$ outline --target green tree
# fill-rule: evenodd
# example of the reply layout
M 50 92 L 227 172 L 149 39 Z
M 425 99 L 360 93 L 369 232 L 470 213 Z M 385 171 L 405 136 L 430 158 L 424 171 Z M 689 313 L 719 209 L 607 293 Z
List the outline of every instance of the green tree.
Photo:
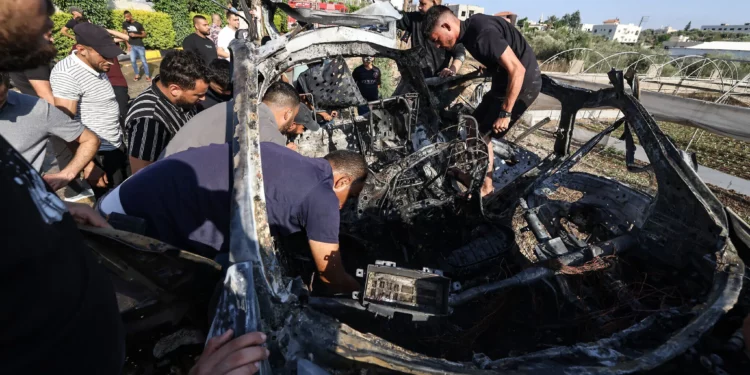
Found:
M 62 10 L 63 12 L 67 12 L 69 7 L 74 6 L 80 7 L 84 12 L 85 16 L 94 24 L 108 28 L 114 27 L 110 23 L 110 13 L 107 1 L 97 0 L 53 0 L 53 4 Z
M 189 11 L 202 14 L 208 14 L 217 13 L 221 14 L 225 12 L 223 9 L 210 0 L 188 0 L 188 7 Z M 223 0 L 218 3 L 223 3 Z
M 181 45 L 184 38 L 192 33 L 193 29 L 189 15 L 188 0 L 154 0 L 154 9 L 157 11 L 163 12 L 171 16 L 175 33 L 175 45 Z
M 528 17 L 525 17 L 517 21 L 517 26 L 521 28 L 525 28 L 527 23 L 529 22 Z
M 690 31 L 691 29 L 691 23 L 693 22 L 689 21 L 687 25 L 685 26 L 684 31 Z
M 569 27 L 573 30 L 580 30 L 581 24 L 581 18 L 580 11 L 576 10 L 578 11 L 576 11 L 570 15 L 567 21 Z

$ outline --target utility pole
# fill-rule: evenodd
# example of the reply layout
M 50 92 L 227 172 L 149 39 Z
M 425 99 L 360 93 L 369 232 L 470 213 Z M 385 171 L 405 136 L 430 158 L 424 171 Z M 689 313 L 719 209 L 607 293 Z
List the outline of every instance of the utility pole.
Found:
M 642 16 L 638 26 L 640 27 L 650 19 L 650 16 Z

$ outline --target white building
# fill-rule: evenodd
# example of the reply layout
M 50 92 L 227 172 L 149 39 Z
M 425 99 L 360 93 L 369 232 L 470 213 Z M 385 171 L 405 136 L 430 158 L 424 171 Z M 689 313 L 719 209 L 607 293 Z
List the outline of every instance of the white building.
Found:
M 741 42 L 719 41 L 717 42 L 713 42 L 699 43 L 692 46 L 672 48 L 668 49 L 670 55 L 675 56 L 700 55 L 715 55 L 730 56 L 735 59 L 750 59 L 750 42 Z
M 582 24 L 581 27 L 581 31 L 585 32 L 589 32 L 590 34 L 593 30 L 594 26 L 593 24 Z
M 483 14 L 485 10 L 483 7 L 473 6 L 474 5 L 455 4 L 450 5 L 446 5 L 460 20 L 464 21 L 471 16 L 475 14 Z
M 668 41 L 662 43 L 662 46 L 666 48 L 671 48 L 688 47 L 700 44 L 700 42 L 692 42 L 688 36 L 681 35 L 671 36 Z
M 657 29 L 654 30 L 654 34 L 657 35 L 670 34 L 678 31 L 678 30 L 671 27 L 672 26 L 667 26 L 665 27 L 664 27 Z
M 746 23 L 743 25 L 729 25 L 725 24 L 717 25 L 707 25 L 701 26 L 701 30 L 706 31 L 711 31 L 727 33 L 733 33 L 750 34 L 750 23 Z
M 602 36 L 609 40 L 615 41 L 620 43 L 629 44 L 633 44 L 637 42 L 639 38 L 641 30 L 641 27 L 633 24 L 627 24 L 609 23 L 607 24 L 597 25 L 593 26 L 592 34 L 596 36 Z

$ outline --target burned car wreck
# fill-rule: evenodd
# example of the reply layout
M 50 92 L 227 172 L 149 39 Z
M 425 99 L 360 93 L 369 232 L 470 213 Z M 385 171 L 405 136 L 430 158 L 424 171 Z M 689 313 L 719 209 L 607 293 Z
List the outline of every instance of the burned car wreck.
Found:
M 232 211 L 230 262 L 207 337 L 212 337 L 231 329 L 238 333 L 265 331 L 272 356 L 262 367 L 261 373 L 355 373 L 468 374 L 491 373 L 586 373 L 623 374 L 655 370 L 687 352 L 741 301 L 745 266 L 738 252 L 746 252 L 750 243 L 749 226 L 721 204 L 701 180 L 689 161 L 662 132 L 638 100 L 637 76 L 625 80 L 621 72 L 610 72 L 612 88 L 593 91 L 561 84 L 544 76 L 542 93 L 561 101 L 562 115 L 551 154 L 539 156 L 510 141 L 497 143 L 517 160 L 495 173 L 496 192 L 482 200 L 477 193 L 488 164 L 485 144 L 469 135 L 476 122 L 470 115 L 470 105 L 458 100 L 463 90 L 486 79 L 478 73 L 443 79 L 425 80 L 419 67 L 419 50 L 398 50 L 391 35 L 349 27 L 377 19 L 392 26 L 395 15 L 366 8 L 362 19 L 325 20 L 334 26 L 280 35 L 267 23 L 272 40 L 261 48 L 239 38 L 231 44 L 235 93 L 234 192 Z M 320 295 L 271 235 L 267 223 L 259 147 L 257 104 L 266 88 L 292 67 L 335 57 L 342 59 L 366 56 L 394 59 L 410 91 L 369 104 L 371 111 L 367 118 L 351 114 L 297 140 L 301 154 L 320 157 L 332 149 L 360 151 L 371 169 L 360 198 L 342 213 L 341 249 L 347 270 L 358 277 L 363 289 L 350 295 Z M 152 321 L 177 325 L 195 310 L 180 304 L 191 294 L 180 287 L 219 278 L 218 264 L 142 238 L 135 255 L 126 257 L 107 249 L 93 232 L 89 241 L 106 264 L 119 264 L 120 277 L 133 282 L 133 270 L 158 302 L 143 306 L 143 296 L 131 303 L 132 331 Z M 572 169 L 618 127 L 641 143 L 651 163 L 646 167 L 632 165 L 632 172 L 651 172 L 659 186 L 655 195 L 646 194 L 617 181 Z M 624 117 L 573 152 L 572 137 L 577 112 L 583 108 L 620 108 Z M 520 220 L 535 242 L 530 251 L 520 251 L 513 220 Z M 191 296 L 209 304 L 213 283 Z M 345 96 L 348 87 L 323 85 L 317 90 Z M 154 259 L 169 256 L 169 262 L 191 262 L 191 268 Z M 267 1 L 263 8 L 267 17 L 277 4 Z M 295 16 L 318 22 L 314 13 Z M 165 314 L 166 305 L 183 313 Z M 181 340 L 196 345 L 197 338 Z

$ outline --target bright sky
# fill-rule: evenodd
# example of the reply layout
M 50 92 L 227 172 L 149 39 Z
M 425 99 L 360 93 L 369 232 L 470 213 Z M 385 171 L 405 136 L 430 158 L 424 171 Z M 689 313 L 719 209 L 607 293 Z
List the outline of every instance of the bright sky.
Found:
M 650 16 L 649 20 L 643 24 L 644 28 L 658 28 L 664 26 L 671 26 L 677 29 L 683 29 L 690 20 L 693 28 L 698 28 L 702 25 L 718 24 L 722 23 L 733 24 L 739 24 L 750 23 L 750 0 L 636 0 L 622 1 L 600 0 L 579 0 L 570 2 L 555 0 L 517 1 L 489 0 L 470 0 L 452 1 L 444 0 L 444 4 L 448 3 L 459 4 L 470 4 L 484 7 L 487 14 L 492 14 L 502 11 L 511 11 L 518 14 L 520 18 L 527 17 L 531 20 L 537 21 L 542 14 L 547 18 L 553 14 L 559 17 L 565 14 L 580 10 L 583 23 L 598 24 L 607 19 L 619 17 L 622 23 L 629 23 L 638 24 L 642 16 Z

